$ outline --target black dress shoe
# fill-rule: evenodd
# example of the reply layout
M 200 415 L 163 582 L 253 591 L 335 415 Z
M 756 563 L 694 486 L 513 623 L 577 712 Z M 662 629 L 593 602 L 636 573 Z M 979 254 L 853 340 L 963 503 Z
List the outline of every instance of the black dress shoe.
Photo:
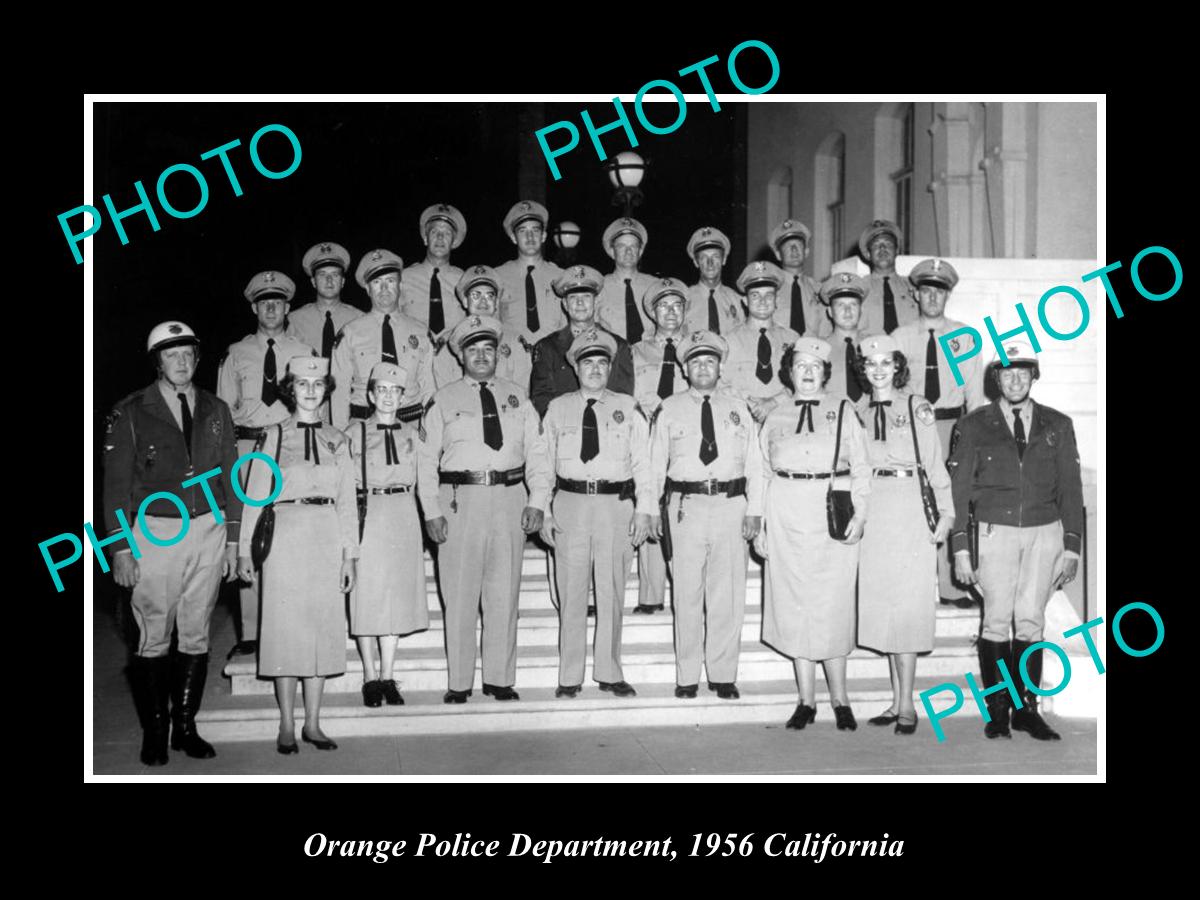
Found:
M 276 749 L 279 754 L 284 755 L 298 754 L 299 750 L 298 746 L 293 739 L 291 743 L 285 743 L 281 740 L 277 738 L 277 742 Z
M 599 682 L 599 687 L 601 691 L 610 692 L 619 697 L 636 696 L 636 690 L 625 681 L 613 682 Z
M 816 708 L 812 706 L 808 706 L 802 702 L 798 704 L 792 716 L 786 723 L 786 728 L 796 730 L 802 730 L 810 723 L 814 721 L 816 717 Z
M 316 749 L 326 751 L 336 750 L 338 746 L 333 740 L 321 739 L 314 739 L 309 737 L 302 729 L 301 737 L 302 741 L 313 745 Z
M 364 705 L 370 708 L 377 708 L 381 706 L 383 701 L 383 696 L 381 684 L 377 679 L 363 682 L 362 689 L 362 694 Z
M 1044 741 L 1061 740 L 1061 736 L 1043 720 L 1036 708 L 1028 705 L 1024 708 L 1019 710 L 1013 710 L 1011 716 L 1011 729 L 1026 732 L 1034 739 Z
M 676 685 L 674 692 L 675 698 L 686 699 L 693 699 L 697 697 L 698 689 L 698 684 L 690 685 Z
M 1006 707 L 989 709 L 991 720 L 985 724 L 985 736 L 990 739 L 1003 738 L 1011 739 L 1011 733 L 1009 725 L 1009 709 Z
M 853 731 L 857 729 L 857 724 L 850 705 L 842 706 L 834 705 L 834 710 L 837 730 L 848 730 Z
M 897 722 L 899 718 L 898 714 L 894 713 L 884 713 L 868 719 L 868 724 L 875 726 L 886 726 Z
M 485 696 L 490 696 L 499 701 L 519 700 L 519 693 L 510 686 L 499 686 L 491 685 L 484 683 L 482 691 Z
M 914 714 L 911 723 L 907 723 L 902 719 L 898 718 L 895 726 L 894 733 L 902 735 L 913 735 L 917 729 L 918 717 Z
M 581 689 L 582 685 L 573 685 L 569 686 L 559 685 L 555 691 L 555 697 L 558 698 L 562 697 L 573 698 L 577 696 Z
M 664 605 L 652 605 L 639 603 L 633 610 L 633 614 L 643 614 L 650 615 L 664 610 Z
M 404 700 L 399 691 L 396 683 L 394 679 L 381 680 L 377 683 L 384 699 L 388 705 L 404 705 Z
M 708 684 L 708 689 L 717 693 L 718 698 L 723 699 L 740 699 L 740 694 L 735 683 L 731 682 L 727 683 L 715 683 L 710 681 Z
M 227 660 L 237 656 L 241 656 L 254 655 L 257 651 L 257 641 L 253 640 L 244 640 L 236 643 L 227 656 Z
M 443 701 L 446 704 L 462 704 L 467 702 L 467 698 L 471 695 L 471 690 L 458 691 L 451 689 L 444 694 Z

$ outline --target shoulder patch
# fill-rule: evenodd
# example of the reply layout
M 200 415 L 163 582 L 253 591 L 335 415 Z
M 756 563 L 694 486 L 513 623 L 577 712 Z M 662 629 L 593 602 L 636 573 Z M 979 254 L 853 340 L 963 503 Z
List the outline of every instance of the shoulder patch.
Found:
M 926 426 L 930 426 L 934 424 L 936 420 L 936 415 L 931 405 L 926 401 L 917 405 L 915 409 L 915 417 Z
M 106 436 L 112 434 L 116 426 L 121 415 L 121 409 L 118 407 L 114 407 L 105 420 L 105 432 Z

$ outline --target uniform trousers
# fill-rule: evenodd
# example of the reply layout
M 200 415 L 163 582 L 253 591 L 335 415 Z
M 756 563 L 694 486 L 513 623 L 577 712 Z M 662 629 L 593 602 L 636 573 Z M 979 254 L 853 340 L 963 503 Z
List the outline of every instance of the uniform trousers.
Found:
M 983 639 L 1006 643 L 1010 638 L 1010 629 L 1017 640 L 1035 642 L 1042 640 L 1045 608 L 1053 592 L 1052 586 L 1063 570 L 1063 528 L 1060 520 L 1045 525 L 1019 527 L 988 523 L 979 523 L 979 556 L 978 577 L 983 600 Z
M 173 629 L 178 625 L 178 651 L 195 656 L 209 651 L 209 624 L 217 599 L 222 576 L 226 538 L 225 524 L 218 524 L 210 512 L 191 518 L 186 533 L 180 541 L 169 546 L 155 546 L 146 535 L 146 530 L 161 542 L 178 534 L 183 523 L 179 518 L 148 516 L 134 523 L 132 533 L 142 556 L 138 559 L 139 579 L 132 592 L 131 610 L 139 628 L 138 657 L 161 657 L 168 654 Z
M 662 543 L 646 540 L 638 549 L 638 572 L 639 588 L 638 601 L 640 605 L 653 606 L 663 606 L 665 601 L 667 577 L 667 564 L 664 557 Z
M 698 684 L 702 654 L 708 679 L 712 682 L 736 682 L 744 613 L 749 546 L 741 534 L 747 507 L 747 498 L 672 493 L 668 509 L 674 557 L 671 562 L 677 683 L 681 685 Z M 683 518 L 678 517 L 682 502 Z
M 937 550 L 937 566 L 939 590 L 939 596 L 951 600 L 969 597 L 971 593 L 955 583 L 953 575 L 953 553 L 950 540 L 946 540 Z M 935 424 L 942 445 L 943 459 L 949 459 L 949 452 L 951 436 L 957 420 L 937 420 Z M 939 510 L 941 514 L 952 513 L 954 510 Z
M 240 639 L 244 641 L 258 641 L 259 630 L 261 579 L 257 579 L 252 583 L 239 582 L 239 601 Z M 262 466 L 266 464 L 262 459 L 248 461 L 242 464 L 239 470 L 243 491 L 252 465 Z M 275 426 L 267 426 L 266 431 L 268 438 L 264 443 L 261 452 L 274 456 Z M 238 439 L 237 448 L 239 458 L 253 451 L 256 443 L 256 439 Z
M 593 679 L 602 682 L 624 681 L 620 660 L 624 593 L 634 554 L 628 531 L 635 511 L 633 503 L 613 495 L 588 495 L 559 491 L 553 501 L 553 516 L 560 530 L 556 537 L 556 572 L 559 600 L 560 630 L 559 648 L 560 654 L 559 683 L 565 686 L 580 685 L 583 680 L 585 667 L 588 593 L 594 576 L 596 603 L 596 620 L 593 655 Z
M 511 686 L 515 683 L 518 603 L 525 535 L 520 523 L 527 496 L 523 484 L 509 486 L 441 485 L 440 502 L 448 523 L 447 540 L 438 549 L 438 575 L 444 602 L 449 690 L 469 691 L 474 685 L 476 658 L 475 630 L 482 604 L 482 646 L 483 682 L 499 687 Z M 457 493 L 457 511 L 452 507 Z

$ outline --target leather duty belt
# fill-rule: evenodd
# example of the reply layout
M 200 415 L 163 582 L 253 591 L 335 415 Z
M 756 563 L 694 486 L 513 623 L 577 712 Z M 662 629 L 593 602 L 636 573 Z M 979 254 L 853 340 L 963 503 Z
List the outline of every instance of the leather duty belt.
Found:
M 324 505 L 334 504 L 334 499 L 326 497 L 307 497 L 301 498 L 276 501 L 276 505 L 285 504 Z
M 915 477 L 917 473 L 915 469 L 882 467 L 873 469 L 873 476 L 878 477 L 891 477 L 904 478 Z
M 507 471 L 443 471 L 439 473 L 439 483 L 443 485 L 475 485 L 494 486 L 498 485 L 511 486 L 521 483 L 524 477 L 525 467 L 521 466 Z
M 374 487 L 370 489 L 370 494 L 375 495 L 383 495 L 402 494 L 411 492 L 413 489 L 413 485 L 396 485 L 385 487 Z
M 266 427 L 258 427 L 235 425 L 235 437 L 239 440 L 257 440 L 265 434 Z
M 816 473 L 806 472 L 796 472 L 784 470 L 774 470 L 774 474 L 785 479 L 803 480 L 818 479 L 827 479 L 831 477 L 831 473 L 827 472 L 820 472 Z M 833 477 L 841 477 L 851 475 L 850 470 L 838 470 Z
M 396 414 L 397 420 L 401 422 L 412 422 L 420 419 L 423 411 L 423 406 L 419 403 L 399 408 Z M 369 406 L 355 404 L 351 404 L 349 412 L 350 418 L 365 420 L 370 418 L 371 410 Z
M 628 479 L 621 481 L 595 480 L 578 480 L 556 477 L 556 486 L 557 490 L 586 495 L 620 495 L 620 499 L 632 499 L 636 493 L 633 479 Z
M 746 492 L 746 478 L 742 477 L 724 481 L 713 479 L 702 481 L 677 481 L 670 478 L 666 478 L 665 489 L 667 493 L 715 495 L 724 495 L 730 497 L 744 496 Z

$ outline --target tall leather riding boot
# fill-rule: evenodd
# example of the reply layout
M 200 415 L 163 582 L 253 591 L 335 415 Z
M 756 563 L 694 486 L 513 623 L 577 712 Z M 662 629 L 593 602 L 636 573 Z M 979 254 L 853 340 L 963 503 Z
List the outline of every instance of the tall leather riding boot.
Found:
M 141 762 L 147 766 L 160 766 L 168 763 L 170 672 L 170 660 L 166 657 L 148 657 L 134 656 L 131 667 L 131 675 L 143 733 L 140 755 Z
M 191 655 L 177 652 L 172 659 L 172 677 L 171 688 L 172 710 L 171 748 L 175 750 L 182 750 L 190 757 L 200 759 L 214 758 L 216 754 L 212 746 L 196 733 L 195 716 L 200 706 L 206 681 L 208 654 Z
M 1023 705 L 1022 709 L 1013 711 L 1011 722 L 1012 729 L 1029 733 L 1035 740 L 1060 740 L 1061 736 L 1043 720 L 1038 711 L 1038 696 L 1023 682 L 1019 682 Z M 1029 656 L 1026 666 L 1026 671 L 1029 683 L 1040 688 L 1041 684 L 1043 651 L 1039 650 Z M 1032 642 L 1015 640 L 1012 643 L 1010 666 L 1015 681 L 1020 678 L 1018 664 L 1022 655 Z
M 999 684 L 1004 680 L 998 664 L 1000 660 L 1004 660 L 1007 666 L 1010 649 L 1008 641 L 998 642 L 981 638 L 978 642 L 979 657 L 983 682 L 985 689 Z M 1000 737 L 1011 738 L 1009 723 L 1009 714 L 1012 704 L 1009 692 L 1005 689 L 986 696 L 986 703 L 991 720 L 985 724 L 985 736 L 990 739 Z

